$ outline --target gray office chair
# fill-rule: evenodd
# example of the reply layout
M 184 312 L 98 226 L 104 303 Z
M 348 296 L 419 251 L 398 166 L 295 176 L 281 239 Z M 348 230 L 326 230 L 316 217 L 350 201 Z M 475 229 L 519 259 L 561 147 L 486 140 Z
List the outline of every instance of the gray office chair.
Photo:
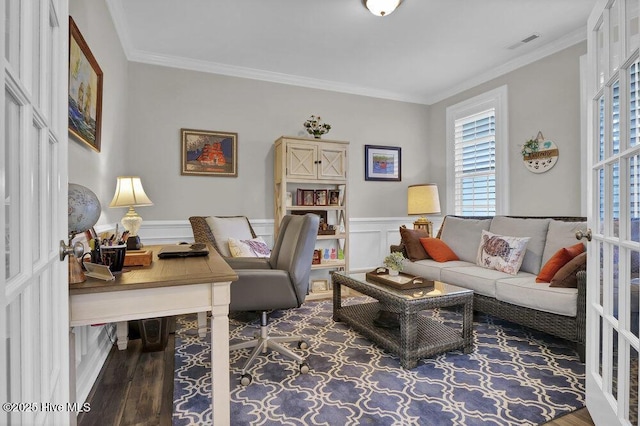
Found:
M 319 216 L 311 214 L 285 216 L 282 220 L 278 236 L 269 259 L 254 258 L 250 259 L 236 258 L 226 259 L 230 266 L 237 272 L 239 279 L 231 284 L 231 294 L 230 311 L 261 311 L 261 335 L 255 339 L 230 346 L 230 351 L 249 348 L 254 348 L 243 367 L 241 375 L 241 384 L 246 386 L 251 383 L 252 379 L 247 370 L 260 353 L 265 353 L 269 349 L 277 351 L 283 355 L 298 362 L 302 374 L 309 372 L 309 367 L 303 358 L 280 343 L 298 341 L 298 347 L 303 349 L 307 346 L 300 336 L 274 337 L 268 335 L 268 311 L 295 308 L 301 306 L 308 292 L 309 282 L 313 253 L 316 242 L 319 223 Z

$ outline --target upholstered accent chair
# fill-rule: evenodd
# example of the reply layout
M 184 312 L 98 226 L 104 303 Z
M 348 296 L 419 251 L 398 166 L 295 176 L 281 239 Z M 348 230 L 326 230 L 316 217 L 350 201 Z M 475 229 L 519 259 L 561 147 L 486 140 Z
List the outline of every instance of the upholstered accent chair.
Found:
M 247 311 L 257 311 L 261 313 L 261 334 L 255 339 L 230 345 L 230 351 L 242 349 L 254 348 L 243 367 L 241 375 L 241 383 L 246 386 L 251 383 L 252 377 L 246 372 L 259 354 L 264 353 L 270 348 L 297 362 L 301 373 L 309 372 L 309 367 L 303 358 L 286 347 L 282 343 L 297 341 L 299 349 L 307 346 L 300 336 L 273 337 L 268 334 L 268 313 L 273 310 L 279 310 L 300 307 L 304 301 L 309 289 L 309 282 L 313 253 L 316 242 L 319 216 L 311 214 L 303 215 L 287 215 L 282 220 L 277 238 L 269 258 L 254 258 L 249 266 L 243 261 L 234 263 L 238 258 L 226 259 L 238 275 L 239 279 L 231 284 L 230 312 Z

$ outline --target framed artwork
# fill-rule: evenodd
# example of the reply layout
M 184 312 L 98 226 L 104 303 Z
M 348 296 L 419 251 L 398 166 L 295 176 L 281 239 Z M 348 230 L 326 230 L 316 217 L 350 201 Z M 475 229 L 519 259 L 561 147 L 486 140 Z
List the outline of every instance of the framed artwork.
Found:
M 315 200 L 315 195 L 314 190 L 303 190 L 305 189 L 301 190 L 301 204 L 299 205 L 308 206 L 314 206 Z
M 339 202 L 340 196 L 340 191 L 338 190 L 330 190 L 328 191 L 329 197 L 329 205 L 332 206 L 339 206 L 340 204 L 340 200 Z
M 401 181 L 401 148 L 397 147 L 365 145 L 365 180 L 370 181 Z
M 76 139 L 98 152 L 101 152 L 101 141 L 103 73 L 90 49 L 72 18 L 69 16 L 69 52 L 68 127 L 69 133 Z
M 328 201 L 327 190 L 316 190 L 315 193 L 315 205 L 324 206 L 328 205 Z
M 181 175 L 198 175 L 228 177 L 237 177 L 237 133 L 213 131 L 188 129 L 181 129 L 181 152 L 182 160 Z
M 329 285 L 329 283 L 327 279 L 313 279 L 312 278 L 310 288 L 311 286 L 311 292 L 326 292 L 330 290 Z

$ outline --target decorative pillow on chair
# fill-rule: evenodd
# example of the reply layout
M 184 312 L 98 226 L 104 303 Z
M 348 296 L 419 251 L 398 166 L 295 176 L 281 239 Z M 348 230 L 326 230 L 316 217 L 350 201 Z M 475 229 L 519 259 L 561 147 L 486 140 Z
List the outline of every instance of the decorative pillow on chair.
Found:
M 559 270 L 570 261 L 584 251 L 584 244 L 580 242 L 570 247 L 566 247 L 559 250 L 547 261 L 540 271 L 536 279 L 536 283 L 550 283 L 552 279 Z
M 530 237 L 515 237 L 498 235 L 484 230 L 482 230 L 481 240 L 476 261 L 477 265 L 490 269 L 493 269 L 514 275 L 518 273 L 526 252 L 526 247 Z
M 407 255 L 410 260 L 413 261 L 423 260 L 429 258 L 429 257 L 420 241 L 420 238 L 428 237 L 429 233 L 425 230 L 421 229 L 407 229 L 404 225 L 400 227 L 400 232 L 402 243 L 404 244 Z
M 230 237 L 228 241 L 230 253 L 232 257 L 260 257 L 265 258 L 270 256 L 270 249 L 264 240 L 260 237 L 254 238 L 255 239 L 240 240 Z
M 422 245 L 427 253 L 431 258 L 437 262 L 445 262 L 450 261 L 459 260 L 458 256 L 454 253 L 448 245 L 441 240 L 436 238 L 420 238 L 419 240 Z

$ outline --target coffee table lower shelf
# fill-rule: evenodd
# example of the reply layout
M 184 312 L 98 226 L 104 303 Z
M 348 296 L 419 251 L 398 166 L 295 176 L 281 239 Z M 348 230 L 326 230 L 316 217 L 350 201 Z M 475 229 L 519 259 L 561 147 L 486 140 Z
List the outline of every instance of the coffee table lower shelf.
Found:
M 401 365 L 408 369 L 415 368 L 419 359 L 458 349 L 462 349 L 468 352 L 461 332 L 443 324 L 417 314 L 416 336 L 406 336 L 403 343 L 401 328 L 385 328 L 374 325 L 374 320 L 378 314 L 381 304 L 377 302 L 367 303 L 342 306 L 334 311 L 333 316 L 334 321 L 342 321 L 348 324 L 354 329 L 383 348 L 401 358 Z

